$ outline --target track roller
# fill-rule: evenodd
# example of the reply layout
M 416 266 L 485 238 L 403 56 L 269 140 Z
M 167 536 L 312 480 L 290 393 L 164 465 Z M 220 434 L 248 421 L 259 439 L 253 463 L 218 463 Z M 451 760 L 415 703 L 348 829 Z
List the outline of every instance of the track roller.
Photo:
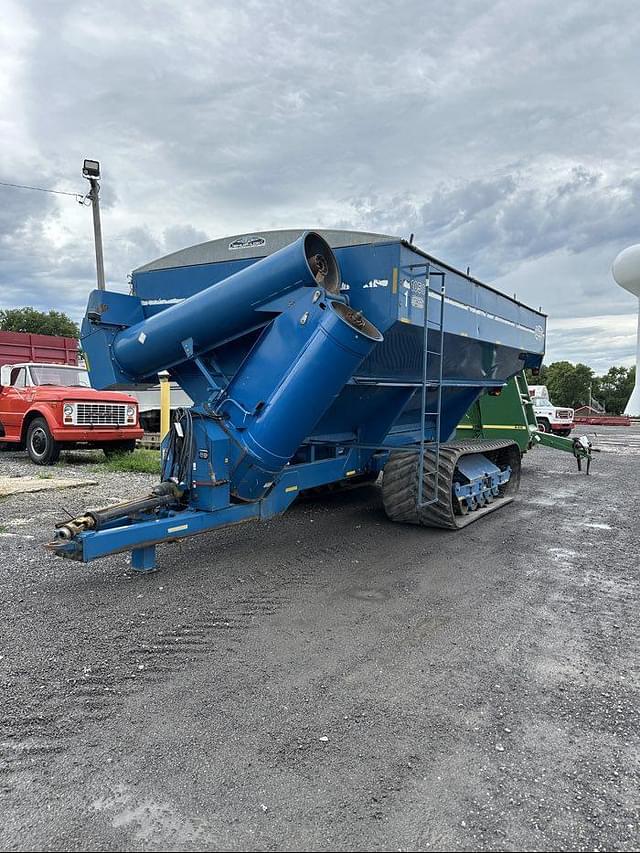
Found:
M 438 484 L 437 498 L 433 504 L 436 475 L 436 451 L 426 449 L 424 456 L 422 506 L 418 506 L 419 453 L 414 452 L 392 451 L 384 468 L 382 488 L 383 502 L 387 516 L 394 521 L 448 529 L 459 529 L 511 501 L 519 488 L 521 457 L 518 445 L 510 440 L 440 444 L 437 477 Z

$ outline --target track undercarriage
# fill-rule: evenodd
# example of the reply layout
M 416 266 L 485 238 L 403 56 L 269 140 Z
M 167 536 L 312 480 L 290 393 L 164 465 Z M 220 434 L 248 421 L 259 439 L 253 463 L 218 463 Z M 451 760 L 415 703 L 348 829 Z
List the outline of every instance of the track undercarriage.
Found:
M 400 451 L 392 453 L 385 467 L 382 490 L 384 507 L 389 518 L 394 521 L 448 529 L 459 529 L 511 501 L 518 489 L 520 480 L 521 456 L 517 443 L 506 440 L 442 444 L 438 451 L 425 450 L 421 490 L 419 486 L 419 456 L 415 453 Z

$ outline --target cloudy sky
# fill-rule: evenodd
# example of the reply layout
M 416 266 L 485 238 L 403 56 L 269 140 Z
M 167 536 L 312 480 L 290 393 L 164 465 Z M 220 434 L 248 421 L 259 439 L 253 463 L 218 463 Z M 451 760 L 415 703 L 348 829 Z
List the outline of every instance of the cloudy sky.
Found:
M 631 364 L 635 345 L 634 299 L 612 283 L 609 265 L 619 250 L 640 240 L 640 18 L 636 2 L 443 0 L 419 0 L 208 2 L 146 0 L 81 3 L 70 0 L 0 0 L 0 180 L 82 192 L 80 169 L 84 156 L 101 159 L 103 171 L 103 224 L 108 287 L 126 290 L 128 272 L 155 257 L 202 240 L 245 231 L 291 227 L 342 227 L 410 235 L 422 247 L 550 314 L 547 360 L 583 361 L 604 372 L 613 363 Z M 29 304 L 62 309 L 79 319 L 95 276 L 90 208 L 79 206 L 73 198 L 0 187 L 0 307 Z

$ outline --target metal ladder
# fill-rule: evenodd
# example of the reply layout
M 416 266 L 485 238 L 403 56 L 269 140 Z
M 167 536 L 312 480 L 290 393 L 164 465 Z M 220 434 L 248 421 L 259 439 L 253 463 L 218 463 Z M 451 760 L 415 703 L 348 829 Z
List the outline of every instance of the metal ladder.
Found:
M 420 267 L 425 267 L 425 287 L 423 318 L 424 324 L 423 339 L 421 391 L 421 419 L 417 507 L 421 508 L 435 504 L 438 500 L 440 452 L 444 338 L 444 313 L 446 290 L 446 272 L 434 269 L 428 261 L 427 263 L 410 265 L 410 270 Z M 432 496 L 424 496 L 423 475 L 426 444 L 435 450 L 435 472 Z M 437 383 L 436 407 L 434 411 L 427 411 L 427 388 Z M 435 435 L 433 442 L 427 442 L 425 435 L 427 417 L 433 417 L 435 421 Z M 431 318 L 430 301 L 432 292 L 439 299 L 440 305 L 437 320 Z M 431 331 L 439 332 L 439 349 L 429 349 L 429 325 L 430 321 L 432 325 Z M 437 381 L 428 379 L 430 362 L 433 357 L 437 357 Z M 438 289 L 432 286 L 432 279 L 436 279 L 440 282 Z

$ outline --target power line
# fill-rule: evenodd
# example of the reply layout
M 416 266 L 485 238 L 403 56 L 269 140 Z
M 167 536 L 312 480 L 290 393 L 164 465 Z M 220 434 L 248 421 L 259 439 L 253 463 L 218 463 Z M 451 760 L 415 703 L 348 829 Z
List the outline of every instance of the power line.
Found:
M 75 193 L 66 191 L 62 191 L 32 186 L 0 181 L 0 185 L 9 187 L 25 189 L 60 195 L 71 196 L 75 198 L 83 197 L 81 193 Z

